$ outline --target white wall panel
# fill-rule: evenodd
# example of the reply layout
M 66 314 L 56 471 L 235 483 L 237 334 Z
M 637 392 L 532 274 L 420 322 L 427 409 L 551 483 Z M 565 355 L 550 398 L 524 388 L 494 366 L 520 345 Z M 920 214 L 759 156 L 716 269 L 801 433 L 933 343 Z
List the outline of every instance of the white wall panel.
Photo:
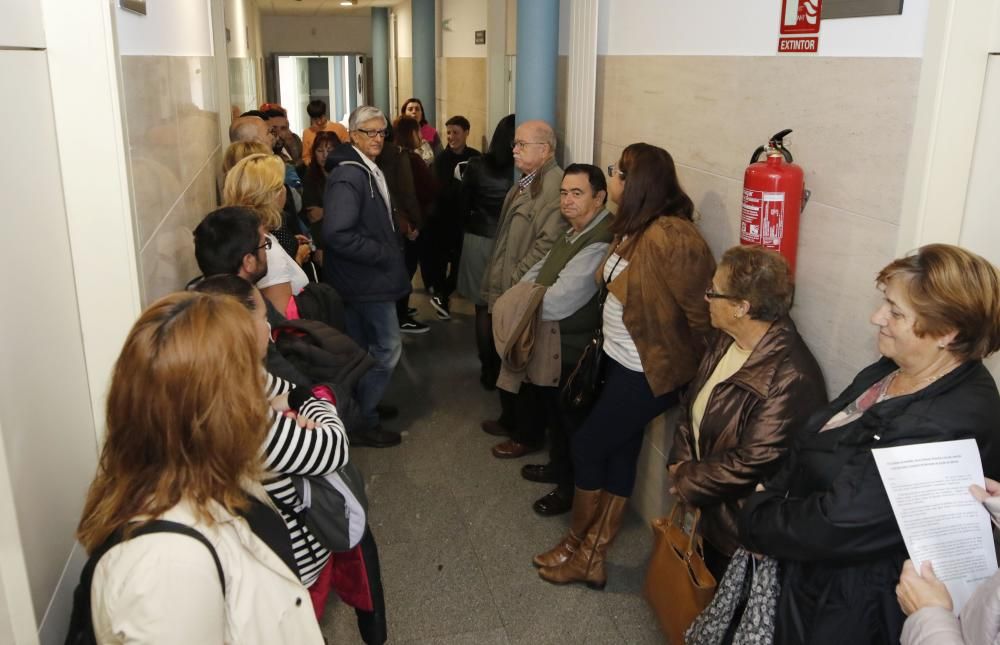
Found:
M 781 0 L 602 0 L 598 54 L 603 55 L 708 55 L 763 56 L 776 55 Z M 853 57 L 922 57 L 929 0 L 905 0 L 903 15 L 823 21 L 821 28 L 818 54 L 822 56 Z
M 30 583 L 34 616 L 42 620 L 72 551 L 83 498 L 96 465 L 96 440 L 63 194 L 46 53 L 33 51 L 1 51 L 0 56 L 0 87 L 13 88 L 0 103 L 0 121 L 19 124 L 7 132 L 7 144 L 19 154 L 0 158 L 0 191 L 5 197 L 4 253 L 0 254 L 0 274 L 10 277 L 0 284 L 0 396 L 0 426 L 25 565 Z M 0 546 L 6 552 L 15 545 L 4 544 Z
M 41 48 L 45 46 L 45 41 L 40 7 L 38 2 L 31 0 L 0 0 L 0 47 L 7 48 Z
M 151 1 L 146 3 L 147 15 L 143 16 L 121 9 L 116 9 L 116 16 L 119 54 L 124 55 L 157 55 L 212 56 L 213 44 L 211 35 L 210 0 L 172 0 L 168 2 Z
M 442 10 L 440 20 L 442 24 L 442 57 L 471 57 L 484 58 L 487 54 L 487 44 L 475 44 L 475 30 L 487 30 L 487 0 L 442 0 Z M 491 34 L 487 33 L 487 38 L 503 39 L 503 33 Z

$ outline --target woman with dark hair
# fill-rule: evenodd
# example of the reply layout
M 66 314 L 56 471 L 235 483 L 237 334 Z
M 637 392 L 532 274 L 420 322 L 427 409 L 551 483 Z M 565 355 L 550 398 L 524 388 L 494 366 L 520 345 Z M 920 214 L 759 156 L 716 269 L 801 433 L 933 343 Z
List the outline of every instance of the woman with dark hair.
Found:
M 434 155 L 438 154 L 442 149 L 441 141 L 438 133 L 434 127 L 429 124 L 426 118 L 422 102 L 417 98 L 409 98 L 403 104 L 400 111 L 400 116 L 406 116 L 415 119 L 420 125 L 420 133 L 422 140 L 428 144 Z M 433 156 L 431 156 L 429 164 L 433 162 Z
M 1000 478 L 1000 447 L 997 440 L 1000 399 L 996 382 L 981 360 L 1000 349 L 1000 271 L 984 258 L 956 246 L 932 243 L 883 267 L 875 280 L 884 297 L 869 321 L 878 328 L 877 343 L 882 359 L 863 369 L 836 399 L 815 411 L 795 432 L 796 440 L 781 470 L 746 499 L 738 518 L 740 540 L 747 550 L 779 559 L 780 593 L 776 606 L 774 643 L 781 645 L 813 645 L 898 643 L 905 619 L 897 598 L 896 583 L 908 553 L 871 451 L 878 448 L 969 439 L 977 442 L 985 477 Z
M 711 327 L 704 290 L 716 267 L 708 246 L 691 220 L 694 206 L 680 186 L 671 156 L 663 149 L 641 142 L 625 147 L 618 163 L 609 167 L 609 197 L 620 206 L 610 228 L 615 237 L 609 254 L 598 273 L 609 289 L 603 310 L 603 328 L 606 363 L 605 383 L 587 418 L 571 439 L 575 489 L 569 533 L 554 548 L 533 558 L 542 578 L 553 583 L 585 582 L 590 588 L 603 589 L 606 582 L 604 562 L 607 549 L 620 528 L 636 476 L 636 466 L 646 425 L 676 402 L 677 390 L 693 378 L 704 352 Z
M 315 134 L 312 140 L 312 146 L 309 152 L 310 161 L 307 167 L 303 181 L 302 210 L 299 217 L 311 230 L 313 239 L 320 239 L 321 227 L 317 227 L 323 216 L 323 197 L 328 173 L 325 167 L 327 157 L 341 141 L 335 132 L 323 130 Z
M 487 304 L 481 294 L 481 284 L 492 253 L 497 233 L 499 217 L 506 195 L 513 183 L 514 162 L 512 146 L 515 129 L 515 117 L 512 113 L 498 122 L 486 154 L 469 160 L 462 178 L 460 212 L 464 219 L 464 232 L 457 287 L 457 292 L 475 305 L 477 346 L 481 369 L 480 383 L 488 390 L 494 389 L 500 367 L 500 360 L 495 350 Z
M 404 252 L 407 271 L 412 281 L 424 249 L 424 242 L 419 232 L 424 228 L 437 194 L 437 180 L 430 168 L 417 152 L 421 146 L 428 147 L 421 138 L 419 122 L 405 115 L 397 118 L 393 124 L 394 137 L 409 163 L 418 212 L 405 214 L 408 220 L 399 224 L 404 234 Z M 400 331 L 404 333 L 421 333 L 429 330 L 428 326 L 414 320 L 409 312 L 409 294 L 397 301 L 397 314 L 400 324 Z M 397 212 L 397 216 L 402 218 L 404 214 Z
M 302 601 L 305 593 L 287 531 L 270 505 L 260 482 L 265 470 L 261 449 L 269 439 L 268 420 L 290 408 L 289 396 L 267 402 L 261 359 L 267 339 L 266 320 L 253 318 L 244 306 L 230 297 L 188 292 L 169 295 L 152 304 L 133 326 L 115 366 L 107 401 L 107 431 L 97 473 L 88 493 L 76 536 L 89 554 L 100 550 L 105 541 L 123 531 L 125 538 L 100 557 L 94 570 L 90 595 L 93 633 L 97 643 L 323 643 L 312 607 Z M 305 396 L 297 409 L 318 423 L 326 422 L 333 406 Z M 134 538 L 134 533 L 155 519 L 175 522 L 189 533 L 164 532 Z M 338 446 L 329 449 L 346 459 L 346 440 L 337 428 Z
M 711 324 L 718 332 L 685 394 L 668 461 L 668 469 L 674 485 L 671 491 L 688 504 L 703 511 L 699 529 L 703 537 L 705 561 L 712 574 L 720 581 L 735 550 L 740 546 L 735 522 L 740 506 L 756 485 L 775 473 L 789 446 L 792 431 L 816 408 L 828 403 L 824 380 L 818 364 L 787 314 L 792 304 L 793 284 L 788 262 L 777 252 L 754 246 L 735 246 L 725 252 L 704 297 L 708 300 Z

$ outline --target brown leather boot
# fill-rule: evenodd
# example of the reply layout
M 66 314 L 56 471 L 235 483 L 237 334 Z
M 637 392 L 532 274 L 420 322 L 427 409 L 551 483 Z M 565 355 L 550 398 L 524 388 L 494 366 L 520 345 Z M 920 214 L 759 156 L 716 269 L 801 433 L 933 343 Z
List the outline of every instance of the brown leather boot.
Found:
M 605 556 L 610 545 L 621 527 L 628 498 L 614 495 L 605 492 L 602 498 L 596 521 L 589 528 L 583 541 L 580 546 L 565 563 L 554 567 L 544 567 L 539 570 L 539 576 L 550 583 L 563 584 L 574 582 L 584 582 L 589 588 L 601 590 L 605 587 L 607 579 L 605 568 Z
M 573 500 L 570 529 L 567 535 L 552 549 L 544 553 L 534 556 L 533 563 L 536 567 L 553 567 L 565 563 L 579 547 L 584 535 L 597 516 L 602 490 L 584 490 L 576 487 Z

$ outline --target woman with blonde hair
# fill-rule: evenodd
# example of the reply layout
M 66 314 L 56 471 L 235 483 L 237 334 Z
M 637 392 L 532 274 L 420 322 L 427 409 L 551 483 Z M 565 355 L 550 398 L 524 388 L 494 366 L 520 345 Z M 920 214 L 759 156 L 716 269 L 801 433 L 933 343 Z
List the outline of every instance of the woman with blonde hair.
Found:
M 269 407 L 263 395 L 264 371 L 260 368 L 261 344 L 267 342 L 266 327 L 256 323 L 244 306 L 231 297 L 186 292 L 169 295 L 150 306 L 133 326 L 115 366 L 107 402 L 107 433 L 97 472 L 88 494 L 76 536 L 88 553 L 100 552 L 106 541 L 123 535 L 125 539 L 105 552 L 94 568 L 90 595 L 94 637 L 98 643 L 151 642 L 225 643 L 323 643 L 305 588 L 300 583 L 286 530 L 259 482 L 263 470 L 261 449 L 268 432 Z M 189 533 L 166 532 L 137 536 L 136 532 L 152 520 L 164 520 L 184 526 Z
M 308 277 L 299 265 L 298 258 L 292 258 L 276 239 L 273 232 L 283 225 L 282 210 L 285 202 L 284 165 L 280 158 L 271 154 L 252 154 L 239 161 L 227 172 L 223 192 L 224 206 L 242 206 L 254 209 L 261 218 L 261 223 L 266 231 L 269 244 L 266 248 L 268 272 L 256 285 L 267 300 L 282 314 L 289 310 L 290 300 L 308 284 Z M 303 246 L 304 250 L 308 255 L 309 247 Z
M 253 154 L 272 154 L 266 145 L 257 141 L 238 141 L 229 145 L 224 154 L 222 169 L 224 174 L 228 173 L 239 161 Z

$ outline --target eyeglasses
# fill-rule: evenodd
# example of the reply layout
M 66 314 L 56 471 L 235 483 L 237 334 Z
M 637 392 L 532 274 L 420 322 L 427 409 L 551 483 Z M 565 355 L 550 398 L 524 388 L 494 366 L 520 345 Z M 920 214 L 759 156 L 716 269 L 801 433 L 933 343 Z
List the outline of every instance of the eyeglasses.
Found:
M 511 143 L 511 148 L 514 149 L 523 148 L 529 145 L 549 145 L 545 142 L 533 142 L 516 140 Z
M 742 298 L 733 295 L 725 294 L 715 291 L 711 288 L 707 288 L 704 294 L 705 298 L 710 300 L 715 299 L 742 300 Z
M 384 139 L 387 133 L 386 129 L 369 130 L 365 129 L 359 129 L 356 131 L 363 133 L 367 138 L 373 139 L 377 137 L 381 137 Z
M 612 164 L 607 167 L 607 172 L 609 177 L 615 177 L 616 174 L 620 176 L 623 180 L 627 174 L 625 172 L 617 169 L 617 164 Z
M 251 253 L 257 254 L 255 253 L 261 249 L 271 250 L 272 246 L 272 241 L 270 237 L 266 237 L 264 243 L 259 246 L 253 248 Z

